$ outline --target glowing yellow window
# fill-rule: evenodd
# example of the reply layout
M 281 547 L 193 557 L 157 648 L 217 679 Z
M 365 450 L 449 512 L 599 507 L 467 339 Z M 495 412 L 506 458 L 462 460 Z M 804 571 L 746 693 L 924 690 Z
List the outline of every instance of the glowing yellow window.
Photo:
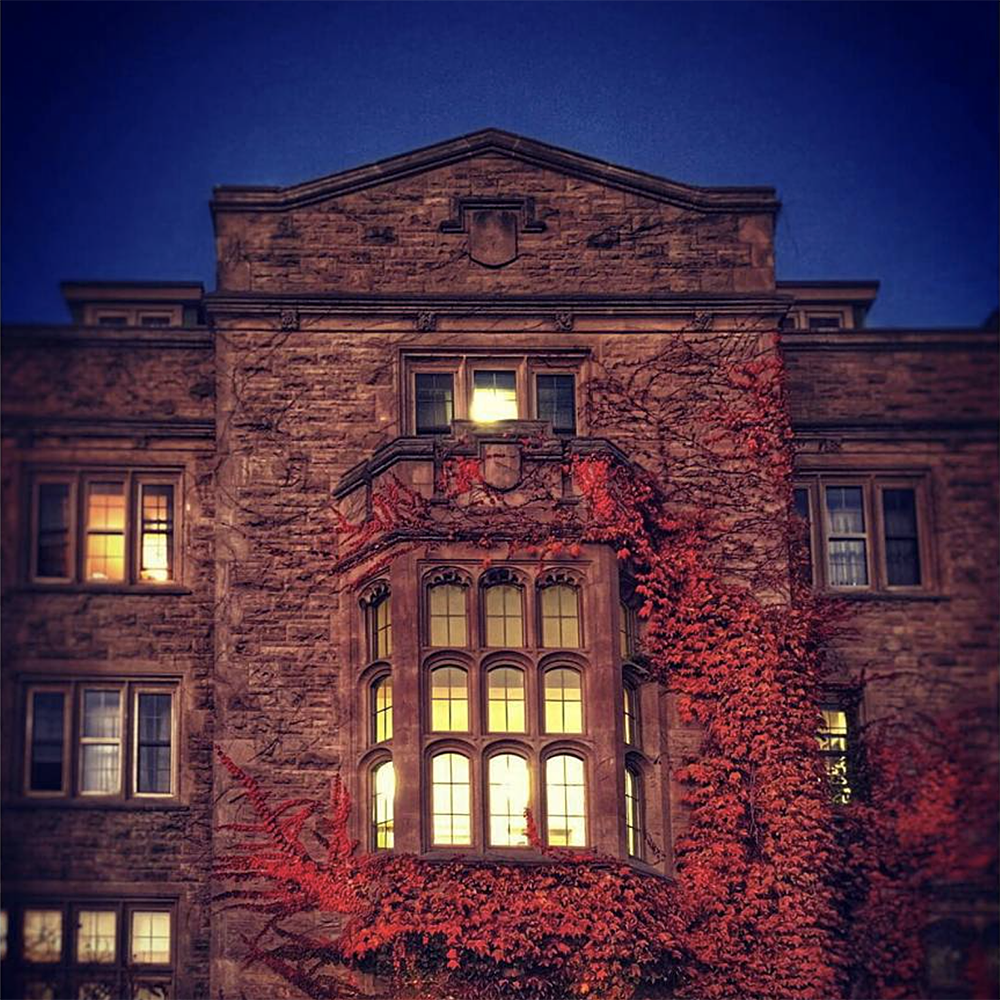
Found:
M 640 777 L 629 767 L 625 768 L 625 803 L 627 846 L 629 855 L 641 859 L 644 837 L 642 826 Z
M 113 963 L 116 958 L 116 943 L 117 915 L 115 911 L 81 910 L 77 916 L 77 961 L 83 963 Z
M 140 486 L 140 554 L 139 579 L 145 582 L 167 582 L 173 579 L 174 490 L 172 485 L 143 483 Z
M 582 693 L 581 677 L 578 671 L 568 668 L 549 669 L 545 674 L 544 686 L 545 728 L 546 733 L 579 733 L 583 732 Z
M 31 962 L 56 962 L 60 960 L 62 951 L 62 929 L 63 913 L 59 910 L 26 909 L 23 914 L 22 935 L 22 953 L 25 960 Z
M 494 846 L 528 846 L 525 812 L 529 804 L 530 787 L 528 765 L 525 759 L 515 754 L 499 754 L 489 759 L 489 780 L 490 844 Z
M 428 589 L 430 646 L 466 647 L 467 641 L 466 588 L 457 584 L 438 584 Z
M 541 592 L 542 632 L 542 645 L 546 648 L 578 648 L 580 643 L 578 590 L 574 587 L 563 584 L 556 584 L 544 588 Z
M 138 910 L 131 913 L 131 962 L 138 964 L 169 964 L 171 955 L 171 913 L 161 911 L 142 911 Z
M 563 754 L 550 757 L 546 762 L 547 841 L 551 846 L 584 846 L 586 842 L 585 789 L 584 767 L 582 759 Z
M 852 795 L 848 765 L 848 724 L 846 712 L 835 708 L 822 708 L 822 726 L 817 736 L 821 753 L 824 759 L 832 797 L 834 803 L 843 805 L 849 803 Z
M 470 417 L 475 422 L 486 423 L 504 420 L 515 420 L 519 417 L 516 387 L 516 372 L 503 370 L 493 371 L 480 370 L 474 372 L 472 401 L 470 409 Z
M 511 648 L 524 646 L 524 635 L 521 588 L 513 585 L 503 584 L 488 587 L 485 592 L 486 645 L 492 647 Z
M 122 581 L 125 577 L 125 491 L 123 482 L 90 482 L 87 487 L 85 565 L 86 579 L 94 581 Z
M 393 702 L 392 679 L 387 676 L 375 681 L 372 687 L 372 702 L 373 740 L 377 743 L 392 739 L 393 733 Z
M 388 850 L 394 847 L 394 811 L 395 775 L 393 761 L 383 761 L 374 768 L 371 774 L 372 788 L 372 838 L 375 849 Z
M 467 672 L 459 667 L 447 666 L 434 669 L 431 673 L 431 729 L 436 732 L 459 731 L 468 731 L 469 725 Z
M 639 745 L 639 719 L 637 693 L 630 683 L 623 683 L 623 718 L 624 742 L 628 745 Z
M 469 760 L 462 754 L 451 752 L 436 754 L 432 760 L 432 843 L 438 846 L 471 844 L 471 808 Z
M 493 732 L 525 732 L 525 684 L 523 671 L 514 667 L 499 667 L 490 670 L 488 674 L 488 731 Z

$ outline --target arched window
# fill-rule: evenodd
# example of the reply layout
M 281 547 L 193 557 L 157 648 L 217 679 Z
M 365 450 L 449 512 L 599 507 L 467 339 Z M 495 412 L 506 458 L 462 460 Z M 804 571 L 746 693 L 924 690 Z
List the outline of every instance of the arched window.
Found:
M 645 837 L 644 832 L 641 776 L 632 766 L 626 765 L 624 774 L 626 834 L 628 855 L 642 859 L 642 853 Z
M 430 675 L 431 709 L 431 730 L 437 732 L 459 731 L 466 732 L 469 728 L 468 674 L 466 670 L 455 666 L 444 666 L 433 669 Z
M 372 842 L 375 850 L 392 849 L 394 845 L 394 807 L 395 781 L 394 766 L 392 760 L 385 760 L 375 765 L 371 772 L 371 792 Z
M 471 804 L 469 759 L 463 754 L 449 751 L 436 754 L 431 761 L 432 795 L 432 843 L 437 846 L 458 845 L 471 845 Z
M 542 647 L 547 648 L 578 648 L 580 644 L 579 593 L 576 587 L 563 583 L 546 586 L 541 590 L 541 605 Z
M 523 670 L 509 666 L 491 668 L 487 675 L 487 696 L 488 704 L 487 719 L 489 732 L 510 732 L 521 733 L 525 732 L 525 682 Z
M 546 733 L 583 733 L 582 686 L 580 672 L 574 669 L 561 667 L 547 670 L 544 676 L 544 725 Z
M 558 754 L 548 758 L 545 763 L 546 785 L 546 815 L 547 843 L 552 846 L 586 846 L 586 797 L 584 764 L 580 758 L 566 754 Z
M 371 660 L 386 658 L 392 655 L 392 632 L 391 593 L 387 583 L 381 581 L 369 589 L 362 601 L 365 614 L 365 621 L 369 658 Z
M 466 587 L 454 582 L 444 582 L 431 585 L 428 589 L 428 615 L 429 645 L 443 647 L 465 647 L 468 643 Z
M 371 686 L 372 736 L 373 742 L 378 743 L 392 739 L 393 727 L 392 677 L 387 675 L 376 680 Z
M 489 783 L 489 842 L 491 846 L 528 846 L 525 812 L 529 805 L 530 783 L 527 761 L 518 754 L 504 753 L 490 757 L 488 765 Z
M 619 652 L 622 660 L 628 660 L 634 655 L 636 647 L 636 628 L 635 611 L 624 602 L 619 602 Z
M 623 729 L 624 741 L 626 745 L 639 746 L 639 719 L 638 694 L 633 684 L 628 681 L 623 681 Z
M 485 644 L 490 647 L 507 648 L 517 648 L 524 646 L 524 629 L 522 591 L 520 587 L 512 583 L 498 583 L 487 586 L 485 590 Z

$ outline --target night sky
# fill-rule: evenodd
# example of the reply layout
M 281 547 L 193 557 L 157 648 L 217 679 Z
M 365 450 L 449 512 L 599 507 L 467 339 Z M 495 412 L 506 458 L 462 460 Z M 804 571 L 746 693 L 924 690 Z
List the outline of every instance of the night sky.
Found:
M 783 203 L 777 238 L 779 279 L 879 278 L 883 287 L 869 322 L 882 326 L 980 325 L 998 301 L 998 6 L 994 3 L 168 3 L 62 4 L 5 0 L 2 6 L 2 308 L 4 321 L 66 321 L 57 283 L 66 278 L 214 281 L 209 198 L 216 184 L 291 184 L 492 126 L 687 183 L 774 185 Z

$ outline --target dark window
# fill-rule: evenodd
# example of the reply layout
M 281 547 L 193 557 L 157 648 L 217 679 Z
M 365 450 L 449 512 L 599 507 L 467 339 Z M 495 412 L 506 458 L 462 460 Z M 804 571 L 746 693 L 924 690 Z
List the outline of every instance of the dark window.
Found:
M 794 508 L 797 515 L 805 522 L 805 526 L 803 535 L 805 564 L 802 569 L 803 582 L 809 584 L 813 582 L 812 554 L 811 519 L 809 496 L 809 490 L 805 488 L 797 488 L 793 490 Z
M 415 378 L 416 400 L 416 433 L 449 433 L 454 411 L 454 397 L 453 376 L 449 373 L 416 373 Z
M 138 693 L 138 741 L 137 782 L 136 791 L 141 794 L 170 794 L 172 769 L 171 760 L 172 712 L 172 696 L 168 693 Z
M 920 586 L 921 577 L 915 496 L 914 489 L 885 488 L 882 492 L 885 536 L 887 584 L 891 586 Z
M 165 327 L 170 325 L 170 317 L 161 315 L 144 315 L 140 317 L 140 325 L 143 327 Z
M 576 430 L 575 411 L 575 380 L 573 375 L 537 375 L 536 380 L 537 402 L 537 419 L 551 421 L 554 433 L 574 434 Z
M 29 778 L 29 790 L 35 792 L 59 792 L 63 791 L 65 724 L 64 726 L 65 694 L 58 691 L 33 691 L 31 695 L 31 736 Z
M 99 326 L 122 327 L 127 325 L 128 317 L 123 315 L 104 315 L 98 317 L 97 322 Z
M 839 329 L 841 326 L 841 318 L 836 316 L 808 316 L 808 326 L 810 330 L 823 329 Z
M 43 482 L 38 485 L 38 527 L 36 557 L 36 574 L 38 578 L 66 579 L 71 576 L 69 552 L 70 534 L 70 483 Z

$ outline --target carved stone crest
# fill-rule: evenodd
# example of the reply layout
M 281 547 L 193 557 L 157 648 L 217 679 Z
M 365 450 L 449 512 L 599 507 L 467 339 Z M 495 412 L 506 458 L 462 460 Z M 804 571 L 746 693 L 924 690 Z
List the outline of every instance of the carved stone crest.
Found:
M 299 315 L 297 310 L 293 309 L 282 309 L 280 315 L 280 325 L 282 330 L 290 331 L 299 329 Z
M 572 311 L 562 311 L 555 314 L 555 325 L 557 330 L 562 331 L 572 331 L 574 324 L 574 317 Z
M 508 491 L 519 484 L 521 477 L 521 450 L 519 445 L 515 443 L 509 444 L 496 443 L 483 445 L 481 450 L 483 478 L 486 483 L 496 489 Z
M 513 211 L 502 209 L 480 209 L 472 212 L 469 227 L 469 251 L 471 259 L 480 264 L 489 267 L 502 267 L 516 259 L 518 250 L 517 239 L 517 216 Z
M 437 318 L 435 313 L 428 311 L 418 313 L 416 320 L 416 327 L 418 331 L 425 332 L 430 332 L 436 330 Z

